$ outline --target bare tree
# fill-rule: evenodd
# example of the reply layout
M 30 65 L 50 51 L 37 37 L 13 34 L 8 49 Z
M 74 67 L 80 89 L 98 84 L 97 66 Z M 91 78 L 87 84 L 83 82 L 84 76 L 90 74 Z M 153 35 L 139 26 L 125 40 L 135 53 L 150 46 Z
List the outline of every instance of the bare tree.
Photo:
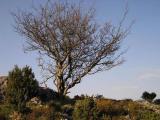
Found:
M 108 70 L 122 63 L 123 61 L 121 58 L 122 53 L 120 51 L 121 42 L 126 36 L 129 30 L 128 29 L 122 30 L 122 24 L 126 16 L 126 11 L 123 18 L 117 27 L 113 26 L 111 23 L 107 22 L 103 25 L 98 25 L 95 19 L 94 9 L 90 9 L 87 11 L 82 9 L 81 4 L 77 5 L 73 4 L 56 2 L 57 3 L 47 3 L 47 5 L 41 6 L 33 12 L 26 12 L 22 11 L 18 13 L 14 14 L 16 25 L 17 32 L 27 37 L 27 44 L 26 48 L 28 51 L 32 51 L 36 50 L 39 51 L 41 57 L 39 63 L 42 69 L 48 71 L 49 75 L 44 82 L 49 79 L 52 79 L 60 95 L 65 95 L 69 92 L 68 90 L 73 87 L 77 84 L 80 83 L 83 77 L 89 74 L 93 74 L 104 70 Z M 45 56 L 48 56 L 47 60 Z

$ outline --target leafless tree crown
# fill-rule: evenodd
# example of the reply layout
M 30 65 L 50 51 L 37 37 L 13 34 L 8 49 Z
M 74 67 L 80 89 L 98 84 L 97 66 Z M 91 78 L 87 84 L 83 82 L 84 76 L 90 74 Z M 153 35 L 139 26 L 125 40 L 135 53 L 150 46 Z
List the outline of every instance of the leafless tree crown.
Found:
M 79 6 L 72 4 L 64 3 L 50 3 L 35 10 L 34 13 L 28 12 L 20 12 L 17 14 L 13 14 L 16 22 L 16 28 L 18 32 L 28 38 L 26 41 L 27 45 L 26 49 L 30 51 L 38 50 L 41 56 L 46 55 L 50 59 L 46 64 L 40 60 L 39 64 L 43 70 L 47 70 L 50 74 L 49 78 L 53 78 L 54 83 L 59 93 L 65 95 L 67 94 L 69 89 L 73 87 L 77 84 L 81 82 L 82 78 L 88 74 L 98 73 L 99 71 L 108 70 L 122 63 L 121 57 L 121 53 L 118 55 L 122 41 L 126 36 L 129 30 L 122 30 L 122 23 L 126 15 L 117 27 L 113 26 L 111 23 L 107 22 L 102 26 L 98 25 L 95 20 L 94 11 L 93 9 L 89 9 L 88 11 L 84 11 L 80 5 Z

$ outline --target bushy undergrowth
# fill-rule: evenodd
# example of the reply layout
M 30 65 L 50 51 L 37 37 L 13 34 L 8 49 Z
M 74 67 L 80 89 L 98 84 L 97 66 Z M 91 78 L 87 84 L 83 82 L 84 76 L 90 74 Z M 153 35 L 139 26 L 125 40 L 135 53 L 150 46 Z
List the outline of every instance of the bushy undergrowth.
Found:
M 77 100 L 74 107 L 73 118 L 75 120 L 93 120 L 98 119 L 97 116 L 98 118 L 97 113 L 96 104 L 94 100 L 91 98 L 86 98 L 83 100 Z
M 153 111 L 146 110 L 143 110 L 139 111 L 139 112 L 137 116 L 137 120 L 160 120 L 160 114 L 158 114 Z
M 0 119 L 8 120 L 10 116 L 17 117 L 21 117 L 25 120 L 59 120 L 63 119 L 72 120 L 130 120 L 128 119 L 135 120 L 160 120 L 160 114 L 159 114 L 154 111 L 149 109 L 143 105 L 131 100 L 114 100 L 101 98 L 99 99 L 92 97 L 85 97 L 82 99 L 77 99 L 79 100 L 71 99 L 69 101 L 69 98 L 61 100 L 55 99 L 57 100 L 50 101 L 47 103 L 41 104 L 37 104 L 30 102 L 27 103 L 27 107 L 30 108 L 30 112 L 27 113 L 22 115 L 18 114 L 11 107 L 7 105 L 3 104 L 0 105 Z
M 7 119 L 5 120 L 9 119 L 9 115 L 12 111 L 13 113 L 13 108 L 10 106 L 4 103 L 2 104 L 1 102 L 0 107 L 0 120 L 1 120 L 5 119 L 3 120 Z
M 51 108 L 50 108 L 47 106 L 40 106 L 33 108 L 31 113 L 29 113 L 26 117 L 27 120 L 53 120 L 55 117 L 55 111 Z
M 116 117 L 117 119 L 117 116 L 122 116 L 120 117 L 128 115 L 128 110 L 126 106 L 122 103 L 118 101 L 109 100 L 105 99 L 100 99 L 96 101 L 97 107 L 98 117 L 102 119 L 112 119 Z

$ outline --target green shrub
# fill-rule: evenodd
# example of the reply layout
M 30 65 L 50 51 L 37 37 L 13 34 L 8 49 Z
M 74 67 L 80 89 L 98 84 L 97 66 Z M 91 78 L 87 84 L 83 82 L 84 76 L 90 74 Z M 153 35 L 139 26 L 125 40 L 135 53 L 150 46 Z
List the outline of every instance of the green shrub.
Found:
M 160 99 L 157 99 L 155 100 L 154 101 L 155 104 L 160 105 Z
M 63 114 L 67 114 L 68 116 L 72 116 L 73 111 L 74 109 L 72 105 L 68 104 L 67 104 L 63 106 L 62 105 L 62 110 Z
M 9 119 L 9 115 L 12 111 L 13 113 L 13 108 L 10 106 L 6 104 L 0 104 L 0 120 L 1 120 L 5 119 L 4 120 L 6 119 L 7 120 Z M 2 119 L 2 118 L 3 118 L 3 119 Z
M 46 103 L 56 99 L 58 98 L 58 93 L 55 91 L 49 88 L 41 87 L 39 87 L 37 96 L 36 97 L 40 99 L 42 103 Z
M 20 112 L 24 112 L 24 111 L 26 107 L 26 102 L 30 100 L 37 92 L 38 88 L 38 83 L 35 78 L 34 73 L 33 73 L 31 68 L 27 66 L 21 69 L 16 66 L 15 67 L 12 71 L 10 71 L 7 79 L 8 81 L 6 91 L 6 99 L 9 104 L 16 110 Z
M 140 110 L 137 116 L 137 120 L 160 120 L 160 114 L 155 113 L 154 111 L 144 110 Z
M 82 100 L 89 97 L 90 96 L 82 94 L 79 96 L 80 95 L 75 95 L 73 99 L 76 100 Z
M 156 93 L 152 92 L 153 93 L 149 93 L 145 91 L 142 95 L 142 99 L 149 101 L 147 102 L 152 102 L 155 97 L 156 97 Z
M 49 106 L 55 110 L 57 112 L 61 112 L 61 109 L 62 105 L 60 101 L 53 101 L 53 100 L 49 102 L 48 105 Z
M 102 95 L 97 94 L 95 97 L 97 99 L 103 99 L 105 97 Z
M 95 101 L 92 99 L 94 98 L 86 98 L 83 100 L 77 100 L 74 107 L 73 115 L 73 119 L 76 120 L 93 120 L 97 119 L 96 102 L 95 104 Z

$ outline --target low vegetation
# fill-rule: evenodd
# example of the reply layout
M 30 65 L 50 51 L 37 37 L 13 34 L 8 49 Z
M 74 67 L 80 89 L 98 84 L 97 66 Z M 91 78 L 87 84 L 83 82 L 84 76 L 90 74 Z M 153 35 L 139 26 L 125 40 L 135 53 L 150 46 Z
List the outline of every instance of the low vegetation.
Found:
M 67 99 L 66 101 L 68 102 L 64 103 L 65 100 L 62 101 L 58 100 L 54 100 L 44 104 L 36 104 L 32 102 L 31 101 L 27 102 L 27 107 L 30 109 L 29 112 L 23 114 L 12 109 L 12 107 L 1 103 L 0 106 L 0 118 L 7 119 L 5 120 L 11 119 L 13 120 L 18 118 L 18 120 L 61 120 L 65 119 L 70 120 L 159 120 L 160 118 L 160 112 L 156 109 L 160 109 L 160 105 L 156 105 L 153 103 L 146 104 L 145 101 L 138 102 L 140 101 L 124 100 L 115 100 L 103 98 L 97 99 L 93 97 L 86 96 L 86 97 L 80 100 L 78 100 L 70 99 L 70 103 L 69 104 Z M 148 104 L 149 104 L 149 106 L 153 106 L 154 104 L 154 107 L 149 107 L 148 108 Z
M 28 66 L 22 68 L 22 69 L 16 66 L 13 70 L 9 72 L 7 79 L 7 83 L 4 96 L 5 96 L 5 99 L 0 101 L 0 120 L 160 120 L 160 99 L 153 99 L 156 97 L 156 93 L 151 93 L 145 92 L 141 95 L 144 100 L 138 101 L 134 101 L 130 99 L 120 100 L 114 100 L 103 97 L 103 95 L 97 95 L 93 96 L 81 95 L 82 96 L 77 95 L 72 98 L 65 96 L 61 96 L 56 92 L 48 88 L 39 87 L 31 68 Z
M 38 88 L 38 83 L 35 78 L 31 68 L 27 66 L 21 69 L 17 66 L 15 66 L 15 68 L 11 71 L 9 72 L 7 80 L 7 86 L 5 91 L 6 95 L 6 102 L 16 110 L 19 112 L 24 112 L 24 111 L 26 107 L 26 102 L 28 101 L 37 94 Z

